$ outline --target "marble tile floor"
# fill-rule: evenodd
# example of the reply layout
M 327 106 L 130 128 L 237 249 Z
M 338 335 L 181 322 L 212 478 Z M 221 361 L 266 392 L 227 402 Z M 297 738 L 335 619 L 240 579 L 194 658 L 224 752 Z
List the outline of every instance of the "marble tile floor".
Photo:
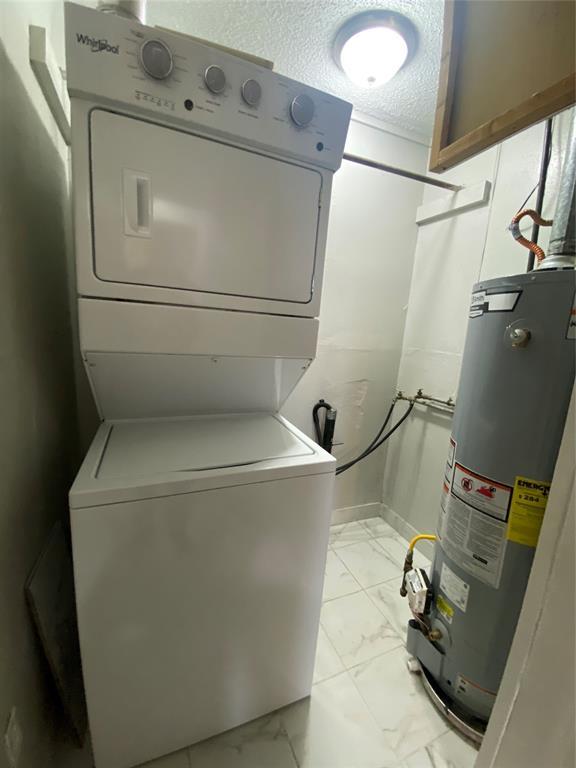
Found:
M 406 603 L 399 595 L 401 569 L 407 542 L 379 517 L 331 527 L 314 683 L 311 697 L 258 720 L 174 754 L 146 764 L 146 768 L 473 768 L 477 750 L 454 731 L 436 711 L 422 688 L 421 680 L 407 671 L 404 639 L 409 613 Z M 423 566 L 430 563 L 420 554 L 416 562 Z

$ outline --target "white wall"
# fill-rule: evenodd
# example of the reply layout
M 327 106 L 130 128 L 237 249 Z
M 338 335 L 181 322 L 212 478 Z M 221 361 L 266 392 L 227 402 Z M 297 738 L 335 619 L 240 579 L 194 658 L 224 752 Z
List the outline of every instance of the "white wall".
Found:
M 283 415 L 313 436 L 311 409 L 321 396 L 339 410 L 335 440 L 344 443 L 334 450 L 335 456 L 348 459 L 368 445 L 377 431 L 395 391 L 416 239 L 415 211 L 421 200 L 423 186 L 413 181 L 345 162 L 335 176 L 329 230 L 317 358 L 283 408 Z M 389 132 L 378 122 L 357 116 L 351 125 L 346 151 L 424 173 L 428 150 L 422 143 Z M 340 508 L 380 502 L 384 453 L 382 449 L 337 479 L 335 507 Z
M 397 387 L 412 395 L 421 386 L 429 394 L 445 398 L 456 394 L 468 316 L 469 299 L 473 285 L 477 280 L 524 272 L 529 253 L 513 240 L 506 227 L 538 179 L 544 127 L 541 123 L 443 174 L 447 180 L 466 186 L 487 179 L 493 183 L 490 205 L 419 227 L 408 312 Z M 399 527 L 406 522 L 416 530 L 435 532 L 443 473 L 451 427 L 451 417 L 418 406 L 405 425 L 391 441 L 386 460 L 383 491 L 384 514 Z M 562 152 L 566 140 L 570 115 L 566 113 L 555 120 L 554 151 L 550 169 L 543 215 L 552 218 Z M 447 194 L 428 187 L 423 197 L 425 203 Z M 549 230 L 541 229 L 541 243 L 546 246 Z M 532 224 L 526 223 L 523 228 L 530 231 Z

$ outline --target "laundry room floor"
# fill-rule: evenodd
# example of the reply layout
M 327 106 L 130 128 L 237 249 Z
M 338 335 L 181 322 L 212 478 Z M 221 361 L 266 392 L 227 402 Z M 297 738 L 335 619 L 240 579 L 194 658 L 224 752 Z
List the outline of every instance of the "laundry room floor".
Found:
M 406 602 L 399 595 L 401 573 L 407 542 L 379 517 L 331 527 L 314 685 L 311 697 L 253 722 L 184 750 L 146 764 L 146 768 L 473 768 L 478 751 L 446 723 L 430 702 L 418 677 L 407 671 L 404 645 L 405 627 L 410 614 Z M 429 565 L 429 561 L 418 552 L 414 558 L 417 565 Z

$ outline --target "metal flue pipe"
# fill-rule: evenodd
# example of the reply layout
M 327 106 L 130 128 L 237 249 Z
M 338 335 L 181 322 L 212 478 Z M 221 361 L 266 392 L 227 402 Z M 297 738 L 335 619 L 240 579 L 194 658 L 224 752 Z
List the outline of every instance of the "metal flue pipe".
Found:
M 555 269 L 576 266 L 576 111 L 572 121 L 560 183 L 557 202 L 547 255 L 541 265 L 541 269 Z
M 111 13 L 130 19 L 137 21 L 143 24 L 146 24 L 146 0 L 99 0 L 97 8 L 100 12 Z
M 551 157 L 553 129 L 553 118 L 551 117 L 546 121 L 542 155 L 539 176 L 537 197 L 535 206 L 535 210 L 541 217 L 543 210 L 543 205 L 545 196 L 548 171 Z M 534 222 L 530 238 L 531 242 L 538 244 L 540 225 Z M 535 266 L 535 255 L 533 251 L 530 251 L 527 266 L 527 271 L 532 271 Z

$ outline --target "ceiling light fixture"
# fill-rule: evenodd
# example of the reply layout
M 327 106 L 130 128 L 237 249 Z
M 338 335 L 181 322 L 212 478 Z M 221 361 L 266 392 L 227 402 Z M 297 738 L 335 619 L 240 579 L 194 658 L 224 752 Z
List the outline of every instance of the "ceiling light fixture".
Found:
M 339 30 L 333 43 L 333 53 L 336 63 L 356 85 L 373 88 L 388 82 L 413 55 L 417 46 L 417 31 L 413 24 L 404 16 L 395 12 L 382 10 L 365 12 L 348 19 Z

